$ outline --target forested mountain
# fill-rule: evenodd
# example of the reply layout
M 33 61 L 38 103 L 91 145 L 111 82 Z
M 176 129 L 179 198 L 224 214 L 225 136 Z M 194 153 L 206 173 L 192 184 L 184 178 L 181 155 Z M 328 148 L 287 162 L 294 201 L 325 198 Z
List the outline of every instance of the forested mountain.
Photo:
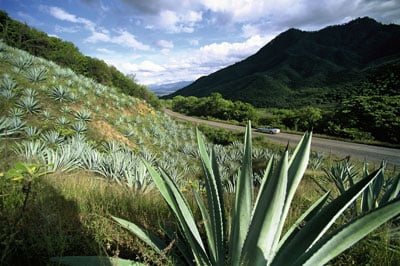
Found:
M 49 37 L 46 33 L 37 30 L 25 24 L 10 18 L 6 12 L 0 10 L 0 38 L 8 45 L 24 50 L 33 55 L 45 58 L 65 67 L 71 68 L 76 73 L 81 74 L 87 77 L 92 78 L 96 81 L 104 85 L 116 87 L 122 92 L 128 95 L 144 99 L 154 106 L 158 106 L 157 97 L 144 86 L 138 84 L 128 76 L 125 75 L 113 66 L 109 66 L 103 61 L 98 59 L 83 55 L 73 43 L 65 41 L 55 37 Z
M 400 65 L 400 25 L 384 25 L 370 18 L 366 17 L 357 19 L 343 25 L 331 26 L 315 32 L 307 32 L 296 29 L 290 29 L 282 33 L 253 55 L 242 61 L 204 77 L 200 78 L 190 85 L 168 96 L 169 98 L 177 95 L 202 97 L 218 91 L 226 99 L 245 101 L 259 107 L 267 107 L 290 108 L 309 105 L 318 106 L 325 106 L 340 102 L 353 96 L 366 95 L 399 95 Z

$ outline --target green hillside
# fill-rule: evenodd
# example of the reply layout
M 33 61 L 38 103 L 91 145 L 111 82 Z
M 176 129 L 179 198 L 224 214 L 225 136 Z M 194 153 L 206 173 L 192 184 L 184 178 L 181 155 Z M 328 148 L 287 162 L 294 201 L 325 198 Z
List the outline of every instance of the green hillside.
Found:
M 376 76 L 382 74 L 382 69 L 396 80 L 400 79 L 399 73 L 400 55 L 400 25 L 384 25 L 369 18 L 360 18 L 343 25 L 331 26 L 315 32 L 307 32 L 294 29 L 290 29 L 278 36 L 255 54 L 242 61 L 204 77 L 200 78 L 190 85 L 168 96 L 170 98 L 178 95 L 203 97 L 215 92 L 221 93 L 224 98 L 244 101 L 259 107 L 268 107 L 289 108 L 312 105 L 317 106 L 328 106 L 339 102 L 352 96 L 377 94 L 373 91 L 365 91 L 366 87 L 370 88 L 375 86 L 377 81 Z M 399 94 L 398 84 L 389 84 L 386 88 L 378 92 L 386 95 Z
M 22 50 L 17 49 L 0 42 L 0 134 L 1 140 L 11 145 L 17 145 L 14 150 L 1 150 L 5 158 L 11 158 L 38 161 L 44 164 L 51 164 L 50 157 L 44 156 L 42 151 L 49 148 L 62 155 L 64 145 L 85 145 L 77 150 L 84 149 L 95 152 L 113 148 L 130 150 L 138 155 L 149 156 L 155 155 L 168 158 L 181 149 L 180 145 L 194 145 L 194 129 L 180 125 L 141 99 L 124 94 L 114 87 L 106 86 L 82 75 L 77 74 L 69 68 L 65 68 L 39 57 L 33 56 Z M 70 165 L 66 161 L 66 167 L 78 168 L 80 163 Z M 70 153 L 71 160 L 75 160 L 78 154 Z M 55 163 L 54 169 L 65 167 Z M 177 170 L 183 167 L 174 166 Z M 189 140 L 186 144 L 183 139 Z M 98 171 L 100 169 L 87 169 Z
M 116 87 L 120 91 L 126 94 L 143 99 L 155 107 L 159 106 L 156 96 L 144 86 L 138 84 L 128 76 L 122 73 L 113 66 L 109 66 L 103 61 L 98 59 L 83 55 L 73 43 L 65 41 L 55 37 L 51 37 L 46 34 L 18 21 L 11 19 L 5 11 L 0 10 L 0 38 L 6 44 L 16 48 L 24 50 L 31 54 L 54 62 L 64 67 L 70 68 L 77 73 L 93 79 L 99 83 L 108 86 Z

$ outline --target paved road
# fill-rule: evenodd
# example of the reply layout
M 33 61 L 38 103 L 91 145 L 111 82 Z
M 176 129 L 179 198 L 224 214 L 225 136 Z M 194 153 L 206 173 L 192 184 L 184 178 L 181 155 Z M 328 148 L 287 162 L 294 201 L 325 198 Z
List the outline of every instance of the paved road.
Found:
M 326 154 L 331 154 L 344 157 L 345 156 L 350 156 L 362 160 L 372 161 L 378 164 L 383 160 L 387 161 L 388 165 L 400 166 L 400 149 L 389 148 L 370 145 L 359 144 L 355 143 L 313 137 L 311 150 L 323 152 Z M 166 114 L 181 120 L 189 121 L 195 124 L 206 124 L 212 127 L 223 128 L 228 130 L 245 131 L 245 127 L 218 122 L 205 120 L 194 117 L 187 116 L 165 109 Z M 273 135 L 261 133 L 253 131 L 253 135 L 262 135 L 269 140 L 273 142 L 285 144 L 286 145 L 289 141 L 289 144 L 294 146 L 297 144 L 301 137 L 300 135 L 283 133 Z

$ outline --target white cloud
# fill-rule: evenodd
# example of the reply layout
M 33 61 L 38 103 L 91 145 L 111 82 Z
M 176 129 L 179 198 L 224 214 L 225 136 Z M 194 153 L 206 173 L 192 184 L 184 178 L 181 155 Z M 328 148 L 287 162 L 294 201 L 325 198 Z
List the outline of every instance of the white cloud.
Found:
M 111 42 L 111 39 L 109 35 L 105 33 L 93 31 L 89 37 L 84 40 L 84 42 L 94 43 L 101 42 Z
M 79 27 L 71 26 L 73 27 L 66 27 L 58 25 L 55 25 L 55 31 L 59 33 L 64 33 L 62 32 L 69 33 L 74 33 L 79 32 Z
M 83 24 L 85 27 L 86 28 L 91 30 L 94 29 L 95 25 L 93 22 L 87 19 L 75 16 L 75 15 L 69 13 L 58 7 L 53 6 L 51 7 L 44 7 L 44 9 L 48 10 L 49 13 L 54 17 L 60 20 L 67 21 L 69 22 Z
M 166 30 L 172 33 L 179 33 L 181 32 L 190 33 L 194 32 L 197 23 L 202 22 L 202 13 L 191 10 L 184 11 L 178 12 L 170 10 L 160 10 L 160 12 L 155 16 L 145 18 L 148 24 L 147 28 L 152 29 L 150 28 L 162 29 Z
M 157 46 L 161 48 L 172 49 L 174 46 L 173 42 L 165 40 L 158 40 L 156 43 Z
M 190 59 L 193 63 L 197 62 L 201 65 L 208 66 L 219 66 L 221 67 L 229 65 L 227 64 L 232 64 L 249 56 L 256 52 L 270 40 L 271 40 L 272 36 L 265 36 L 255 35 L 243 42 L 229 43 L 230 42 L 214 43 L 201 47 Z
M 96 50 L 101 53 L 104 54 L 112 54 L 115 52 L 106 48 L 97 48 Z
M 271 36 L 261 36 L 257 35 L 250 38 L 243 42 L 230 43 L 226 42 L 210 44 L 184 54 L 180 54 L 172 56 L 165 63 L 155 63 L 154 61 L 146 60 L 140 63 L 136 64 L 120 62 L 117 67 L 126 73 L 134 73 L 139 83 L 148 84 L 174 82 L 185 80 L 193 80 L 211 73 L 245 58 L 255 53 L 271 39 Z
M 132 48 L 144 51 L 146 51 L 150 50 L 150 46 L 144 44 L 138 41 L 135 36 L 129 33 L 128 31 L 124 30 L 119 30 L 118 33 L 120 35 L 115 36 L 110 38 L 110 42 L 113 43 Z
M 150 46 L 144 44 L 136 39 L 137 38 L 126 30 L 117 30 L 116 35 L 112 36 L 108 30 L 98 26 L 91 21 L 85 18 L 77 17 L 76 15 L 69 13 L 58 7 L 52 7 L 42 7 L 42 9 L 46 10 L 54 17 L 60 20 L 67 21 L 73 23 L 79 24 L 83 24 L 84 28 L 90 31 L 90 36 L 85 39 L 84 42 L 94 43 L 101 42 L 111 43 L 116 44 L 127 47 L 144 51 L 150 50 Z M 71 28 L 56 26 L 56 32 L 64 32 L 68 31 L 72 32 L 79 29 L 69 27 Z
M 172 11 L 168 10 L 164 10 L 166 11 L 161 11 L 159 15 L 159 22 L 158 24 L 168 29 L 174 29 L 179 21 L 179 19 L 176 13 Z

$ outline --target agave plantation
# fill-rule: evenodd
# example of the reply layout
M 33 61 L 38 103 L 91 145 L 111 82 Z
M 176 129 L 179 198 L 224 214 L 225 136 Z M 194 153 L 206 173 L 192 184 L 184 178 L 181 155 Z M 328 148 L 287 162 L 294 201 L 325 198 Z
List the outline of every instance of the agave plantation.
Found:
M 394 257 L 398 256 L 399 239 L 398 222 L 391 219 L 399 215 L 399 201 L 400 181 L 395 172 L 384 171 L 384 163 L 379 170 L 365 168 L 353 174 L 347 165 L 346 178 L 331 180 L 339 174 L 325 165 L 326 174 L 321 170 L 324 163 L 324 155 L 310 152 L 311 132 L 306 134 L 295 150 L 280 151 L 252 145 L 250 125 L 246 130 L 245 143 L 236 140 L 228 145 L 214 145 L 192 126 L 175 121 L 142 100 L 122 93 L 116 88 L 102 85 L 73 71 L 0 42 L 0 152 L 2 159 L 0 166 L 0 264 L 49 264 L 53 261 L 69 264 L 110 262 L 131 265 L 136 261 L 153 264 L 206 265 L 289 265 L 325 263 L 334 258 L 375 229 L 389 235 L 375 237 L 376 245 L 366 242 L 362 247 L 373 249 L 380 245 L 389 253 L 381 257 L 392 264 L 400 263 Z M 314 179 L 312 196 L 297 194 L 304 175 Z M 339 264 L 349 256 L 354 260 L 367 261 L 358 258 L 351 250 L 342 257 L 338 257 Z M 300 206 L 300 217 L 291 217 L 293 205 Z M 362 208 L 351 216 L 347 213 L 350 206 Z M 297 203 L 309 197 L 306 208 Z M 350 182 L 336 192 L 339 182 Z M 384 229 L 377 228 L 389 220 Z M 41 243 L 36 242 L 40 237 L 46 239 Z M 17 254 L 29 254 L 21 258 Z

